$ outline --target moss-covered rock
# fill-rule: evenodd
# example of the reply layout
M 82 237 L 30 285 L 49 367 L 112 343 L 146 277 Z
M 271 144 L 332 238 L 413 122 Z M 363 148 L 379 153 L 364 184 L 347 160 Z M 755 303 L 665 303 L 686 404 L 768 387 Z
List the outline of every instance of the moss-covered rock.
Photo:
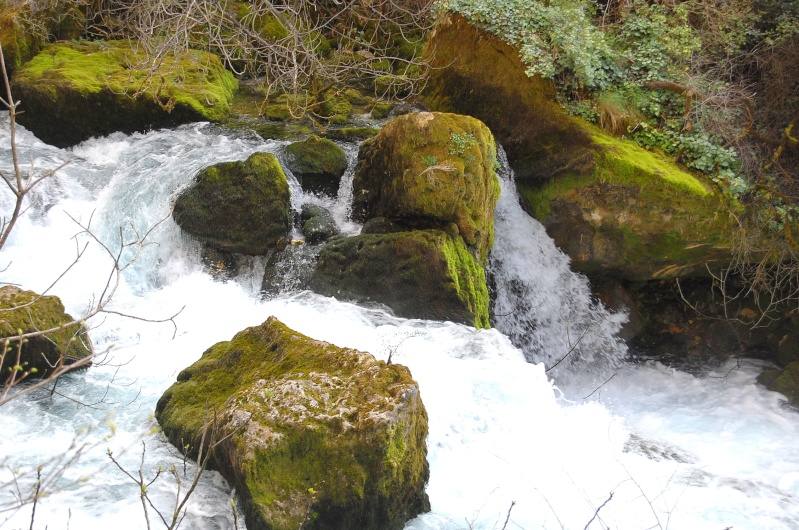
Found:
M 794 405 L 799 406 L 799 362 L 793 362 L 785 368 L 781 370 L 768 370 L 761 373 L 757 378 L 757 382 L 761 384 L 770 390 L 781 393 L 787 397 L 789 402 Z
M 493 211 L 499 196 L 499 184 L 495 170 L 497 166 L 496 149 L 492 134 L 484 124 L 473 118 L 452 113 L 408 113 L 386 123 L 378 135 L 361 145 L 353 183 L 354 197 L 353 215 L 362 220 L 374 217 L 385 217 L 401 223 L 410 228 L 446 228 L 454 225 L 466 244 L 475 249 L 475 253 L 482 261 L 493 244 Z
M 231 435 L 216 449 L 214 463 L 241 496 L 247 527 L 254 530 L 339 529 L 389 530 L 402 528 L 405 521 L 430 508 L 424 490 L 429 473 L 426 457 L 427 418 L 418 387 L 405 367 L 376 360 L 369 354 L 316 341 L 291 330 L 271 316 L 266 322 L 238 333 L 231 341 L 218 343 L 204 352 L 201 359 L 178 375 L 178 380 L 160 399 L 155 413 L 167 436 L 179 449 L 190 443 L 190 452 L 195 455 L 208 410 L 215 410 L 221 435 Z
M 469 24 L 461 15 L 445 15 L 427 45 L 436 51 L 425 100 L 435 109 L 467 113 L 484 121 L 503 144 L 529 212 L 546 226 L 549 234 L 571 258 L 575 268 L 584 272 L 610 273 L 627 280 L 679 277 L 705 272 L 705 264 L 730 260 L 730 206 L 720 193 L 704 179 L 677 166 L 674 162 L 607 134 L 581 120 L 567 115 L 555 102 L 553 88 L 540 77 L 528 77 L 517 50 L 496 37 Z
M 155 67 L 148 69 L 145 55 L 121 41 L 99 42 L 71 42 L 50 44 L 28 63 L 16 71 L 12 83 L 16 97 L 24 103 L 18 121 L 44 141 L 62 147 L 73 145 L 94 136 L 106 135 L 116 131 L 129 133 L 195 121 L 217 121 L 225 117 L 238 83 L 216 56 L 194 50 L 179 58 L 168 56 Z
M 274 155 L 270 153 L 255 153 L 243 162 L 227 162 L 208 167 L 198 173 L 193 184 L 179 195 L 175 202 L 172 214 L 175 221 L 181 228 L 209 245 L 223 251 L 254 255 L 263 254 L 276 246 L 287 236 L 291 225 L 290 200 L 289 189 L 286 177 Z
M 519 188 L 531 215 L 541 221 L 558 246 L 572 258 L 573 267 L 579 271 L 609 273 L 627 280 L 659 279 L 706 274 L 706 265 L 728 262 L 730 258 L 731 206 L 718 190 L 701 177 L 688 172 L 669 160 L 645 150 L 626 140 L 614 138 L 587 124 L 582 124 L 582 128 L 592 139 L 593 163 L 590 171 L 566 171 L 541 186 L 520 183 Z
M 300 219 L 302 227 L 302 232 L 307 242 L 312 243 L 316 243 L 325 241 L 339 232 L 332 214 L 322 206 L 310 203 L 306 203 L 301 206 Z
M 0 375 L 0 385 L 7 380 L 11 370 L 18 370 L 17 378 L 26 373 L 28 378 L 46 377 L 57 367 L 70 365 L 82 359 L 87 359 L 80 364 L 84 368 L 92 355 L 91 345 L 85 326 L 80 323 L 75 323 L 62 329 L 49 332 L 42 336 L 30 337 L 22 346 L 20 358 L 17 360 L 18 341 L 11 341 L 2 363 L 2 371 Z M 72 323 L 75 319 L 66 313 L 60 300 L 54 296 L 42 296 L 31 291 L 23 291 L 13 286 L 0 287 L 0 342 L 5 342 L 7 338 L 33 332 L 50 330 Z
M 382 234 L 363 234 L 355 237 L 331 239 L 320 254 L 311 282 L 312 289 L 320 293 L 344 299 L 385 304 L 402 317 L 448 320 L 481 328 L 489 327 L 488 306 L 489 302 L 484 270 L 468 250 L 461 237 L 452 229 L 449 234 L 439 230 L 431 230 Z
M 573 168 L 580 163 L 590 163 L 590 153 L 585 151 L 591 144 L 591 139 L 583 130 L 568 119 L 554 100 L 555 91 L 551 83 L 539 77 L 528 77 L 517 51 L 497 37 L 470 24 L 461 15 L 449 14 L 440 19 L 425 48 L 427 59 L 431 61 L 430 78 L 424 93 L 424 101 L 434 110 L 467 114 L 483 121 L 491 130 L 506 152 L 518 179 L 543 181 L 557 174 L 564 168 Z
M 286 148 L 286 165 L 300 182 L 305 191 L 320 192 L 333 196 L 337 195 L 341 178 L 346 171 L 348 164 L 346 154 L 342 148 L 330 140 L 312 136 L 305 140 L 289 144 Z

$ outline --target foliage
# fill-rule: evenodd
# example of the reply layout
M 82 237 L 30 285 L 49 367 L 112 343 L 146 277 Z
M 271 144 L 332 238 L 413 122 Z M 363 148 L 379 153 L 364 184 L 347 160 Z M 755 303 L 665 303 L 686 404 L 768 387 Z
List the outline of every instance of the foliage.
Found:
M 600 30 L 591 23 L 591 12 L 594 7 L 591 2 L 578 0 L 555 0 L 551 2 L 541 2 L 534 0 L 513 0 L 498 2 L 487 0 L 447 0 L 440 3 L 442 9 L 455 11 L 519 48 L 522 60 L 527 66 L 528 76 L 539 75 L 545 78 L 557 78 L 571 89 L 602 89 L 617 79 L 619 73 L 614 63 L 614 52 Z
M 799 1 L 763 0 L 612 0 L 604 3 L 587 0 L 450 0 L 440 2 L 441 9 L 459 12 L 471 22 L 491 32 L 517 48 L 530 76 L 537 75 L 555 81 L 559 103 L 569 112 L 597 124 L 614 134 L 627 136 L 644 147 L 669 154 L 689 168 L 707 174 L 731 199 L 750 200 L 759 193 L 757 183 L 765 179 L 784 191 L 799 167 L 799 156 L 792 154 L 788 132 L 799 115 L 799 98 L 795 97 L 795 73 L 783 68 L 797 56 L 793 51 L 799 41 Z M 799 191 L 790 187 L 795 201 Z M 770 138 L 757 131 L 769 131 Z M 757 88 L 767 97 L 758 97 Z

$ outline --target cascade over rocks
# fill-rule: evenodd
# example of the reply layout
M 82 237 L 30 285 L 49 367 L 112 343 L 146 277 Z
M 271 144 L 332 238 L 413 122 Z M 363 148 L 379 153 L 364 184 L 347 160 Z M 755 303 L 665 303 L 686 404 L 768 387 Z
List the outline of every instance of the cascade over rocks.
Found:
M 198 173 L 193 184 L 177 197 L 172 214 L 175 221 L 181 228 L 209 245 L 219 250 L 252 255 L 264 254 L 285 240 L 291 225 L 290 194 L 286 177 L 274 155 L 270 153 L 254 153 L 246 161 L 220 163 L 204 169 Z
M 461 15 L 445 15 L 427 46 L 435 52 L 426 98 L 432 108 L 471 114 L 487 124 L 505 148 L 528 212 L 544 224 L 549 234 L 572 259 L 575 270 L 600 274 L 609 273 L 623 280 L 644 280 L 689 276 L 706 273 L 705 264 L 729 261 L 730 206 L 717 190 L 704 179 L 677 166 L 674 162 L 607 134 L 580 119 L 568 116 L 554 101 L 554 91 L 543 78 L 527 76 L 517 51 L 497 37 L 469 24 Z
M 0 335 L 3 339 L 15 335 L 57 328 L 75 320 L 65 311 L 60 299 L 54 296 L 42 296 L 31 291 L 25 291 L 13 286 L 0 287 Z M 46 378 L 54 368 L 58 367 L 62 361 L 65 367 L 92 355 L 91 343 L 84 325 L 77 323 L 65 328 L 50 332 L 43 336 L 31 337 L 23 345 L 19 364 L 25 373 L 35 367 L 35 372 L 30 374 L 27 378 Z M 3 361 L 0 382 L 6 381 L 10 368 L 17 364 L 17 343 L 11 342 L 7 353 Z M 89 366 L 82 363 L 82 367 Z
M 164 393 L 157 405 L 156 416 L 169 440 L 180 449 L 189 442 L 194 457 L 209 410 L 215 411 L 220 437 L 230 435 L 217 446 L 212 464 L 234 485 L 242 500 L 247 527 L 253 530 L 340 529 L 388 530 L 401 529 L 406 521 L 430 508 L 424 489 L 429 473 L 426 457 L 427 416 L 416 384 L 406 367 L 377 360 L 369 354 L 313 340 L 288 328 L 272 316 L 263 324 L 245 329 L 228 342 L 217 343 L 205 352 L 199 361 L 179 373 L 177 382 Z
M 489 300 L 484 269 L 470 253 L 459 235 L 438 230 L 420 230 L 385 234 L 367 234 L 346 238 L 333 238 L 322 250 L 310 282 L 312 290 L 326 295 L 363 302 L 375 302 L 388 305 L 401 317 L 448 320 L 481 328 L 489 328 Z
M 309 192 L 322 193 L 336 197 L 340 181 L 346 171 L 348 164 L 345 151 L 333 141 L 315 136 L 311 136 L 306 140 L 289 144 L 286 148 L 286 166 L 299 181 L 304 191 Z
M 103 136 L 117 131 L 132 133 L 197 121 L 219 121 L 229 113 L 230 103 L 239 84 L 231 73 L 226 71 L 220 59 L 206 52 L 191 51 L 181 58 L 168 56 L 155 68 L 148 68 L 145 55 L 121 41 L 85 42 L 70 41 L 50 44 L 29 62 L 16 70 L 12 82 L 15 98 L 23 101 L 18 121 L 46 143 L 65 148 L 96 136 Z
M 378 135 L 361 145 L 353 183 L 353 216 L 363 221 L 375 217 L 385 217 L 408 228 L 421 229 L 433 228 L 442 229 L 452 225 L 480 260 L 484 260 L 493 243 L 493 211 L 500 193 L 495 169 L 497 165 L 496 148 L 492 134 L 484 124 L 474 118 L 454 114 L 421 112 L 402 115 L 386 123 Z

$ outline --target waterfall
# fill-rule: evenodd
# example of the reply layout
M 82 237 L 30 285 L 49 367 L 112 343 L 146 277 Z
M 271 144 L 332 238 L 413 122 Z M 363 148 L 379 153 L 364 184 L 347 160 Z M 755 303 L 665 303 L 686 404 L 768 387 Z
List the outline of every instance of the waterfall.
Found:
M 429 416 L 428 459 L 431 471 L 428 489 L 433 511 L 408 522 L 405 530 L 456 530 L 506 528 L 583 528 L 613 492 L 590 528 L 720 529 L 724 527 L 790 530 L 799 526 L 799 416 L 781 405 L 783 399 L 753 383 L 762 365 L 754 361 L 712 369 L 702 378 L 654 363 L 633 365 L 619 361 L 623 354 L 612 334 L 623 319 L 592 302 L 586 280 L 567 271 L 567 262 L 537 224 L 521 213 L 511 183 L 504 182 L 490 269 L 497 287 L 494 330 L 480 330 L 453 323 L 396 318 L 387 312 L 305 292 L 279 291 L 266 300 L 260 295 L 262 264 L 252 262 L 244 275 L 216 278 L 203 267 L 200 245 L 183 235 L 169 216 L 170 202 L 200 168 L 220 161 L 244 160 L 255 150 L 279 153 L 284 143 L 226 131 L 204 123 L 171 130 L 94 139 L 68 150 L 50 148 L 20 128 L 22 159 L 33 158 L 39 168 L 54 167 L 69 158 L 71 163 L 40 188 L 0 257 L 0 281 L 42 291 L 73 261 L 77 228 L 69 216 L 84 223 L 90 219 L 98 237 L 112 242 L 122 226 L 145 230 L 160 220 L 139 260 L 125 271 L 111 309 L 152 319 L 176 314 L 175 326 L 109 316 L 89 321 L 95 346 L 108 352 L 104 363 L 62 378 L 57 391 L 78 401 L 44 391 L 30 394 L 0 409 L 0 530 L 30 528 L 31 505 L 12 508 L 17 491 L 31 491 L 39 464 L 46 479 L 63 469 L 50 494 L 37 505 L 35 527 L 136 530 L 145 527 L 138 487 L 108 462 L 107 448 L 130 470 L 152 478 L 158 468 L 183 471 L 183 457 L 154 430 L 152 414 L 157 399 L 206 348 L 274 315 L 290 327 L 313 338 L 365 351 L 411 368 Z M 73 315 L 79 315 L 108 276 L 109 259 L 93 244 L 53 291 Z M 230 488 L 219 474 L 208 472 L 192 497 L 182 529 L 231 530 Z M 555 387 L 545 369 L 577 343 L 577 348 L 558 367 L 558 386 L 570 370 L 599 372 L 612 366 L 617 375 L 597 393 Z M 157 506 L 168 509 L 177 489 L 173 480 L 159 480 L 149 488 Z M 0 126 L 0 172 L 9 170 L 7 126 Z M 304 197 L 332 208 L 337 219 L 344 219 L 330 199 Z M 7 194 L 0 194 L 0 209 L 7 211 Z
M 495 210 L 495 243 L 490 255 L 489 272 L 494 288 L 492 324 L 510 338 L 530 362 L 542 362 L 548 370 L 565 378 L 577 372 L 587 371 L 601 374 L 619 366 L 626 353 L 626 345 L 615 336 L 627 318 L 625 314 L 612 314 L 592 297 L 588 279 L 570 269 L 568 256 L 558 249 L 541 224 L 523 211 L 516 191 L 513 172 L 509 167 L 504 152 L 500 149 L 499 155 L 501 168 L 500 175 L 501 195 Z

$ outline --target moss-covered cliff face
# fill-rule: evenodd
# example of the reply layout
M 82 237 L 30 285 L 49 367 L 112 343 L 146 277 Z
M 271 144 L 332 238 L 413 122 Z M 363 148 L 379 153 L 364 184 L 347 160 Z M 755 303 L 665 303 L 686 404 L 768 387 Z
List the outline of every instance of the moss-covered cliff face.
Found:
M 500 39 L 471 25 L 462 15 L 448 14 L 440 20 L 426 47 L 426 55 L 432 59 L 430 77 L 423 99 L 435 110 L 471 115 L 484 122 L 502 145 L 519 180 L 541 181 L 590 161 L 590 137 L 572 122 L 564 119 L 564 112 L 554 101 L 555 91 L 551 83 L 538 77 L 528 77 L 518 52 Z
M 496 174 L 496 148 L 492 134 L 484 124 L 471 117 L 445 113 L 414 113 L 401 116 L 385 124 L 378 135 L 361 145 L 353 183 L 354 207 L 353 215 L 363 220 L 375 217 L 385 217 L 410 228 L 444 228 L 453 224 L 460 235 L 480 259 L 484 259 L 493 244 L 493 211 L 499 196 L 499 186 Z
M 215 464 L 241 495 L 248 528 L 255 530 L 338 529 L 390 530 L 403 528 L 405 521 L 430 508 L 424 489 L 429 473 L 426 458 L 427 417 L 417 386 L 406 367 L 375 360 L 370 354 L 341 348 L 305 337 L 271 317 L 266 322 L 238 333 L 231 341 L 215 344 L 204 353 L 201 359 L 178 375 L 178 380 L 160 399 L 155 413 L 167 436 L 178 448 L 190 441 L 195 454 L 208 410 L 215 410 L 222 433 L 232 435 L 216 449 Z
M 6 381 L 12 369 L 18 366 L 19 374 L 30 372 L 29 378 L 46 377 L 57 367 L 62 364 L 66 366 L 91 356 L 92 352 L 85 326 L 77 323 L 70 326 L 50 332 L 43 336 L 31 337 L 23 345 L 19 362 L 17 361 L 18 343 L 11 342 L 2 364 L 0 375 L 0 382 Z M 24 291 L 12 286 L 0 287 L 0 341 L 4 342 L 7 337 L 33 332 L 58 328 L 75 320 L 66 313 L 60 300 L 54 296 L 41 296 L 31 291 Z
M 246 161 L 221 163 L 207 168 L 199 172 L 193 184 L 179 195 L 175 202 L 172 215 L 176 223 L 184 230 L 211 246 L 222 251 L 256 255 L 265 253 L 276 246 L 287 236 L 291 225 L 290 194 L 287 180 L 275 156 L 270 153 L 254 153 Z
M 195 121 L 216 121 L 225 117 L 238 83 L 215 56 L 202 52 L 192 52 L 179 59 L 169 56 L 151 69 L 147 67 L 146 57 L 123 42 L 72 42 L 50 44 L 29 62 L 17 70 L 12 81 L 15 97 L 23 102 L 18 121 L 44 141 L 60 147 L 70 146 L 94 136 L 102 136 L 118 131 L 129 133 Z
M 428 45 L 435 50 L 434 68 L 426 97 L 435 108 L 468 113 L 484 121 L 502 143 L 517 174 L 517 183 L 529 213 L 545 225 L 549 234 L 571 258 L 575 269 L 590 273 L 609 273 L 625 281 L 680 277 L 706 273 L 705 264 L 729 261 L 732 206 L 707 180 L 678 166 L 672 161 L 607 134 L 578 118 L 568 116 L 555 102 L 552 87 L 538 77 L 528 77 L 517 50 L 492 35 L 469 24 L 462 16 L 450 14 L 443 18 Z
M 706 266 L 730 262 L 731 204 L 706 180 L 679 167 L 671 161 L 643 149 L 628 141 L 612 137 L 588 124 L 578 124 L 592 139 L 593 164 L 590 171 L 576 172 L 567 171 L 540 186 L 524 183 L 518 185 L 531 215 L 541 221 L 558 246 L 570 256 L 575 269 L 590 273 L 609 273 L 627 280 L 642 280 L 680 277 L 706 273 Z
M 312 289 L 323 294 L 363 302 L 378 302 L 390 307 L 401 317 L 455 321 L 480 328 L 489 328 L 489 299 L 484 269 L 467 249 L 461 237 L 450 230 L 450 234 L 436 229 L 384 234 L 363 234 L 359 236 L 331 239 L 320 254 L 311 282 Z

